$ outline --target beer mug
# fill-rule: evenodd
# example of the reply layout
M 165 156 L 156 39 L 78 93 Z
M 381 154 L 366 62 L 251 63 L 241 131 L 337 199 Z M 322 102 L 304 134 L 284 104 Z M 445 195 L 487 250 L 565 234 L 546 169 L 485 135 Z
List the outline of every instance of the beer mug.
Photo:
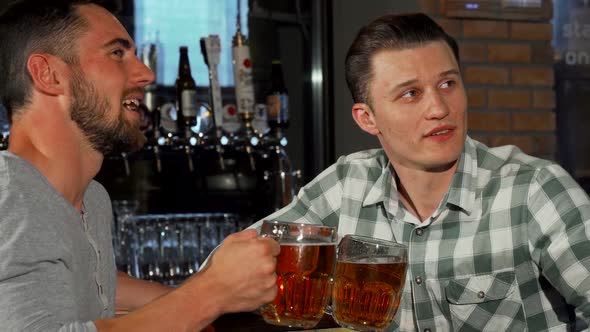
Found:
M 334 277 L 331 308 L 333 318 L 340 326 L 350 329 L 367 332 L 381 332 L 391 323 L 399 306 L 405 279 L 407 262 L 407 247 L 397 243 L 368 237 L 352 235 L 345 235 L 338 247 L 338 255 Z
M 278 292 L 276 297 L 272 302 L 261 307 L 260 311 L 265 321 L 270 324 L 301 328 L 312 328 L 321 320 L 330 294 L 331 282 L 336 256 L 337 234 L 336 229 L 332 227 L 309 224 L 301 224 L 264 220 L 261 230 L 261 236 L 275 238 L 281 246 L 281 250 L 277 260 L 276 268 Z

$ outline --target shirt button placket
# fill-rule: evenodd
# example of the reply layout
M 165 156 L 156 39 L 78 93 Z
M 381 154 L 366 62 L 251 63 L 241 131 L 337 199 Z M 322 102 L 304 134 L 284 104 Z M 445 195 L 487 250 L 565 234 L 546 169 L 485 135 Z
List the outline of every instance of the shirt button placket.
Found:
M 423 281 L 421 276 L 417 276 L 415 279 L 415 281 L 417 285 L 421 285 Z
M 425 250 L 428 239 L 428 227 L 416 227 L 412 230 L 409 246 L 412 259 L 409 259 L 411 263 L 408 267 L 410 273 L 411 272 L 413 284 L 412 289 L 415 314 L 418 326 L 418 331 L 424 332 L 432 330 L 432 314 L 431 310 L 427 310 L 425 306 L 432 301 L 428 292 L 426 282 Z

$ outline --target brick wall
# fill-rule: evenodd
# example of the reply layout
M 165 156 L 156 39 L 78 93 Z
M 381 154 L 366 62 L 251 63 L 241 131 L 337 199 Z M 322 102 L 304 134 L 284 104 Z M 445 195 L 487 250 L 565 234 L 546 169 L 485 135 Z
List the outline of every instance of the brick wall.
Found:
M 557 156 L 555 108 L 554 75 L 553 71 L 552 26 L 548 18 L 529 21 L 499 18 L 453 18 L 445 15 L 445 0 L 419 0 L 423 12 L 431 16 L 451 35 L 456 38 L 460 46 L 460 50 L 464 82 L 467 90 L 469 105 L 468 123 L 470 136 L 491 146 L 510 144 L 518 145 L 524 152 L 544 158 L 555 160 Z

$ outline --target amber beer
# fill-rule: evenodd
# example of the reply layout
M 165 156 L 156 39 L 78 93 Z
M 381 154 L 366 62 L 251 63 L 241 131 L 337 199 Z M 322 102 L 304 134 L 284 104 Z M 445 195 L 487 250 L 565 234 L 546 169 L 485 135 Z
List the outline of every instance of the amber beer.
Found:
M 379 329 L 384 329 L 389 325 L 398 309 L 405 278 L 406 262 L 382 263 L 346 262 L 339 261 L 337 265 L 334 279 L 333 300 L 333 313 L 337 321 L 346 327 L 357 328 L 370 326 Z
M 273 302 L 264 306 L 261 311 L 262 315 L 267 323 L 310 328 L 316 325 L 321 319 L 324 313 L 324 309 L 330 296 L 330 278 L 332 274 L 336 257 L 336 243 L 329 244 L 323 243 L 317 244 L 311 243 L 297 244 L 281 243 L 281 250 L 277 260 L 276 272 L 278 277 L 277 279 L 278 293 Z
M 340 325 L 346 328 L 364 332 L 381 332 L 392 322 L 400 303 L 406 273 L 407 261 L 407 247 L 395 242 L 363 236 L 347 234 L 343 237 L 338 246 L 338 256 L 334 278 L 334 286 L 332 292 L 332 314 L 335 321 Z

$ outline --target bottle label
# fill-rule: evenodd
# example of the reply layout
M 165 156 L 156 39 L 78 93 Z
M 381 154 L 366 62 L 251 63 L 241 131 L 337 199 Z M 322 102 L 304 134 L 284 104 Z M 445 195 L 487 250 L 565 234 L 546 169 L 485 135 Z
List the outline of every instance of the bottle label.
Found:
M 259 134 L 266 134 L 269 130 L 267 118 L 267 106 L 263 104 L 256 104 L 255 106 L 255 110 L 254 117 L 252 121 L 252 126 L 255 132 Z
M 252 64 L 250 60 L 250 52 L 248 46 L 237 46 L 233 48 L 233 51 L 234 74 L 236 99 L 239 113 L 250 112 L 251 114 L 254 110 L 254 89 L 252 81 Z
M 197 94 L 196 90 L 184 90 L 181 94 L 181 99 L 182 101 L 180 105 L 182 109 L 181 110 L 183 117 L 196 117 L 198 114 L 199 106 L 197 100 Z
M 232 104 L 228 104 L 223 107 L 222 112 L 222 121 L 221 126 L 224 131 L 231 134 L 238 132 L 241 126 L 241 123 L 238 117 L 238 112 L 237 114 L 236 106 Z
M 284 123 L 288 122 L 289 118 L 288 95 L 285 93 L 275 93 L 267 96 L 268 119 L 271 121 L 275 121 L 278 123 Z

